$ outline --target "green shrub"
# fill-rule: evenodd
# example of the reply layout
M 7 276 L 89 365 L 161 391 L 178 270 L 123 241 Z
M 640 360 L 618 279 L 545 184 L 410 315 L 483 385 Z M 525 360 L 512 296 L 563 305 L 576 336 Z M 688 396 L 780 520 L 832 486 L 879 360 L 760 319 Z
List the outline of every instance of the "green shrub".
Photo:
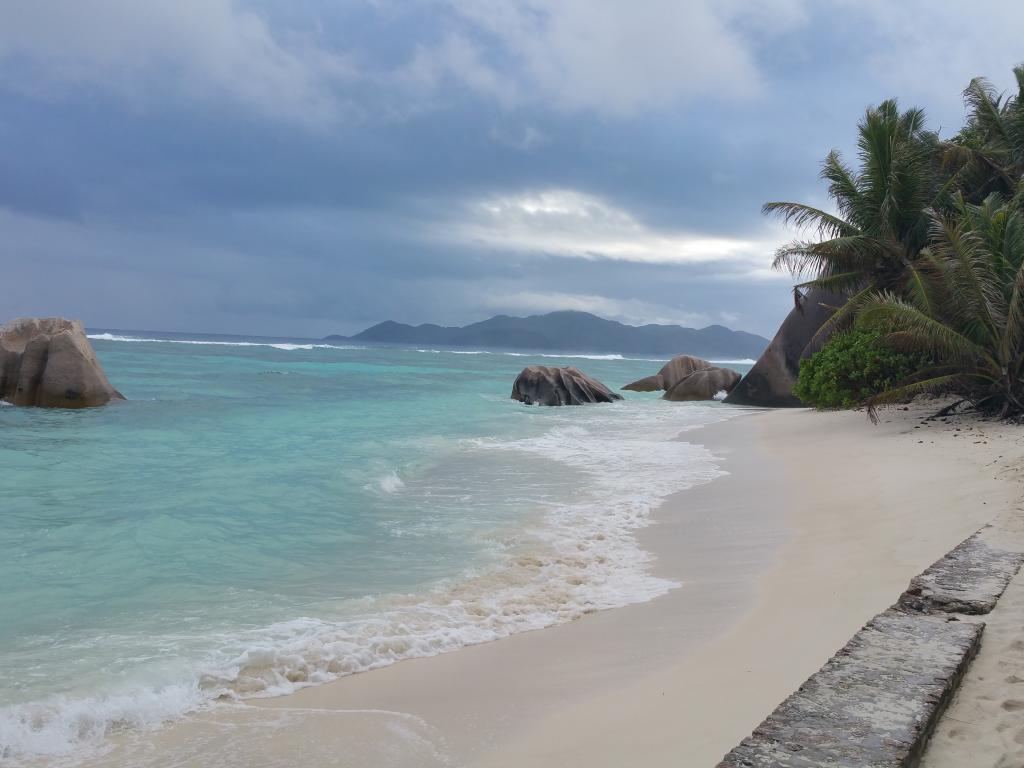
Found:
M 919 353 L 902 353 L 887 347 L 879 331 L 865 329 L 854 329 L 837 335 L 828 341 L 821 350 L 801 362 L 798 379 L 793 393 L 805 403 L 820 408 L 849 408 L 859 405 L 868 398 L 893 387 L 928 364 L 926 355 Z

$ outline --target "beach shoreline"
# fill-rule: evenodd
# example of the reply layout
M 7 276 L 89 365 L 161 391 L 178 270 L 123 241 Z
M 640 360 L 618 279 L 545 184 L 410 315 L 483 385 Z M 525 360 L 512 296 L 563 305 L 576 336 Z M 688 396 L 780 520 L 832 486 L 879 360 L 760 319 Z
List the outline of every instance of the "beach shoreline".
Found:
M 818 413 L 803 410 L 754 413 L 682 434 L 718 454 L 728 475 L 672 496 L 654 513 L 655 524 L 639 532 L 641 545 L 656 555 L 654 574 L 681 581 L 683 586 L 650 602 L 598 613 L 570 623 L 352 676 L 286 696 L 215 709 L 119 744 L 97 764 L 123 763 L 128 748 L 138 764 L 175 754 L 174 764 L 284 765 L 306 759 L 319 765 L 612 766 L 640 760 L 644 765 L 713 765 L 872 616 L 892 603 L 909 579 L 1015 501 L 1020 490 L 1008 467 L 1023 454 L 1015 428 L 989 422 L 919 422 L 934 409 L 925 406 L 886 412 L 876 427 L 856 412 Z

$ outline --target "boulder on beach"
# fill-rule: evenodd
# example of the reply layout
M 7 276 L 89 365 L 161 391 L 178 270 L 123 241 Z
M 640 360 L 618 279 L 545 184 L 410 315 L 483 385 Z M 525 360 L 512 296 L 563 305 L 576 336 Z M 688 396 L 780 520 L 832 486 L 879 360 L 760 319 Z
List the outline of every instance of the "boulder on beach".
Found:
M 0 398 L 15 405 L 62 408 L 80 408 L 104 405 L 112 399 L 125 399 L 109 383 L 80 322 L 57 317 L 42 318 L 19 318 L 0 325 Z
M 845 295 L 819 290 L 811 290 L 796 308 L 792 309 L 767 348 L 752 368 L 726 398 L 727 403 L 773 407 L 799 407 L 804 405 L 792 392 L 798 374 L 800 361 L 819 350 L 827 339 L 824 335 L 819 339 L 814 338 L 819 329 L 846 300 Z
M 663 395 L 663 399 L 673 401 L 709 400 L 714 398 L 720 391 L 728 392 L 734 388 L 741 378 L 739 373 L 730 369 L 715 367 L 707 369 L 695 371 L 678 382 Z
M 657 374 L 643 378 L 626 385 L 621 389 L 632 391 L 647 392 L 665 390 L 670 390 L 680 381 L 696 371 L 710 369 L 714 367 L 710 362 L 690 355 L 678 355 L 663 366 Z
M 609 402 L 622 399 L 621 395 L 613 392 L 598 380 L 588 376 L 575 367 L 553 367 L 538 365 L 532 365 L 523 369 L 514 382 L 511 398 L 529 405 L 543 405 L 554 406 Z

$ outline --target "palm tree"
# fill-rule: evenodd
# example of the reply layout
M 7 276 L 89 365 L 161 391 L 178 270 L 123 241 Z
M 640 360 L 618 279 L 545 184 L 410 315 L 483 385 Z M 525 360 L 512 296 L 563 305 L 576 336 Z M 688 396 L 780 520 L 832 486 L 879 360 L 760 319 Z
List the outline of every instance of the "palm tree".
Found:
M 920 392 L 957 391 L 978 408 L 1008 416 L 1024 415 L 1024 210 L 1024 184 L 1017 185 L 1015 198 L 1008 200 L 993 192 L 978 206 L 957 198 L 953 214 L 930 211 L 930 242 L 909 268 L 914 275 L 904 296 L 889 290 L 878 291 L 861 303 L 857 324 L 884 330 L 890 343 L 899 349 L 928 352 L 937 364 L 869 401 L 869 407 L 904 399 Z
M 789 270 L 794 277 L 811 273 L 816 276 L 793 287 L 798 306 L 804 290 L 816 288 L 845 295 L 850 299 L 819 331 L 818 335 L 849 321 L 862 301 L 875 291 L 904 291 L 908 269 L 927 242 L 928 218 L 924 211 L 945 204 L 951 185 L 941 179 L 938 136 L 926 129 L 923 110 L 911 109 L 901 113 L 895 100 L 888 100 L 868 110 L 858 126 L 859 170 L 848 167 L 835 149 L 827 155 L 821 172 L 837 215 L 802 203 L 770 202 L 763 205 L 763 213 L 779 216 L 785 223 L 816 232 L 817 240 L 796 240 L 777 249 L 772 268 Z
M 944 147 L 946 166 L 956 169 L 961 178 L 960 186 L 966 196 L 973 202 L 979 202 L 993 191 L 1012 196 L 1024 171 L 1024 65 L 1013 69 L 1017 87 L 1016 94 L 1005 98 L 983 77 L 974 78 L 964 92 L 964 101 L 969 111 L 966 126 Z

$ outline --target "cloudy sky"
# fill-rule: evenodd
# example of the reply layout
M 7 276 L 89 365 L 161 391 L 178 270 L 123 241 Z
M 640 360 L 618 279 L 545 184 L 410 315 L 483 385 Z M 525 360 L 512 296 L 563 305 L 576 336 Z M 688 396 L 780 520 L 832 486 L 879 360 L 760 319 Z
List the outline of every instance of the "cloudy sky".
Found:
M 792 199 L 825 204 L 816 171 L 833 146 L 850 154 L 856 121 L 866 106 L 891 96 L 925 107 L 935 127 L 950 135 L 962 121 L 961 90 L 978 73 L 1006 88 L 1012 66 L 1023 60 L 1024 3 L 979 1 L 966 24 L 963 3 L 932 0 L 312 0 L 40 0 L 0 6 L 0 315 L 65 314 L 99 327 L 312 336 L 353 332 L 383 319 L 460 324 L 496 314 L 582 309 L 629 322 L 718 323 L 770 335 L 789 307 L 788 277 L 768 271 L 772 250 L 788 233 L 758 212 L 766 199 Z

